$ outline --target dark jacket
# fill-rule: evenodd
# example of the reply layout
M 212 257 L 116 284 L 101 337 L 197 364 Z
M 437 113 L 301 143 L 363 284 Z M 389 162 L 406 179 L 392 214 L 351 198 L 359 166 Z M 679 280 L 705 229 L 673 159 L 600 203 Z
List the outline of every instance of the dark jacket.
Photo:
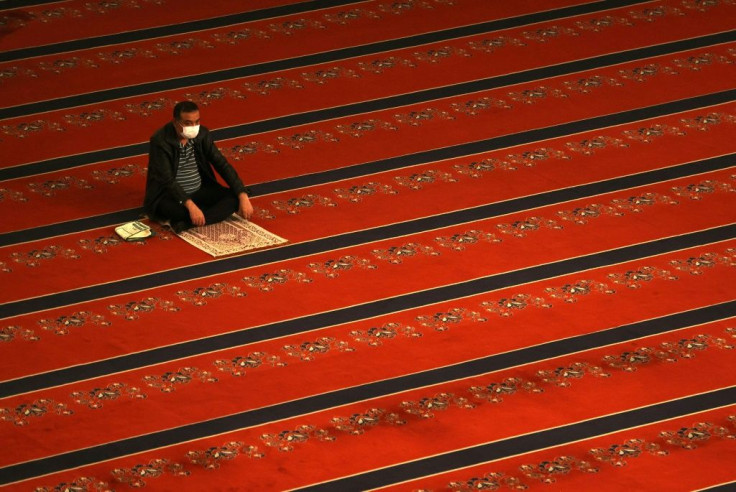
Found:
M 189 197 L 175 180 L 178 167 L 180 150 L 179 145 L 179 137 L 174 126 L 173 122 L 169 122 L 152 136 L 149 143 L 149 157 L 144 204 L 144 208 L 148 216 L 155 219 L 155 211 L 158 203 L 162 197 L 169 196 L 182 203 Z M 213 167 L 235 194 L 246 191 L 245 187 L 234 168 L 230 165 L 214 143 L 208 129 L 200 125 L 199 133 L 193 141 L 196 158 L 202 179 L 203 185 L 217 182 Z

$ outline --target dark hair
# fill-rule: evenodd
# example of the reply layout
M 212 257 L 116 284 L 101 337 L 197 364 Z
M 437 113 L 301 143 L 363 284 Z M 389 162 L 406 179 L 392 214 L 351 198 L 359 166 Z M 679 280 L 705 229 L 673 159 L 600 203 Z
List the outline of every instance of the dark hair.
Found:
M 182 112 L 188 113 L 200 110 L 197 105 L 197 104 L 191 101 L 182 101 L 177 103 L 174 107 L 173 111 L 173 115 L 174 119 L 179 120 Z

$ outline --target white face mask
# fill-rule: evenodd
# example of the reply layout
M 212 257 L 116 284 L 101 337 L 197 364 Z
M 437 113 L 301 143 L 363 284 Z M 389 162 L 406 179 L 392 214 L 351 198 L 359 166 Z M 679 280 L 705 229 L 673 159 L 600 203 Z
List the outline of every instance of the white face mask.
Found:
M 187 139 L 191 139 L 195 138 L 198 134 L 200 127 L 200 125 L 196 125 L 192 126 L 183 126 L 182 129 L 181 135 Z

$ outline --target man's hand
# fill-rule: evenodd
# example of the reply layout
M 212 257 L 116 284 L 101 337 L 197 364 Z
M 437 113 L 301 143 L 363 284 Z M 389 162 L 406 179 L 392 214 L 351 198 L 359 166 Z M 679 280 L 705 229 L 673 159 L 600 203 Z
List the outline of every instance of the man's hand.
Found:
M 184 204 L 188 210 L 192 224 L 196 226 L 201 226 L 205 225 L 205 218 L 203 213 L 199 207 L 189 198 Z
M 238 212 L 243 218 L 248 219 L 253 215 L 254 210 L 249 198 L 246 193 L 242 192 L 239 195 L 239 210 Z

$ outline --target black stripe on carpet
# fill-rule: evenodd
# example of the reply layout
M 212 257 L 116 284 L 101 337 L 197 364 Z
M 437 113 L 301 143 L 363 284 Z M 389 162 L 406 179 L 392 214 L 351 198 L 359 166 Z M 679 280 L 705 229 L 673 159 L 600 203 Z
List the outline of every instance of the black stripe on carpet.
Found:
M 730 387 L 706 393 L 586 421 L 557 428 L 495 442 L 467 449 L 349 477 L 298 489 L 305 491 L 327 491 L 364 490 L 388 485 L 433 474 L 444 472 L 545 448 L 569 443 L 579 440 L 592 438 L 613 432 L 666 420 L 735 403 L 736 399 L 736 387 Z
M 60 0 L 2 0 L 0 3 L 0 11 L 13 9 L 20 8 L 30 7 L 30 6 L 54 3 L 58 2 Z
M 382 160 L 348 166 L 342 168 L 264 183 L 254 184 L 250 186 L 255 196 L 280 192 L 342 180 L 380 172 L 389 171 L 426 163 L 482 153 L 566 136 L 656 118 L 730 102 L 736 98 L 736 89 L 642 108 L 544 127 L 453 146 L 394 157 Z
M 39 102 L 29 103 L 0 109 L 0 119 L 15 117 L 42 112 L 46 112 L 97 103 L 105 101 L 224 81 L 244 77 L 291 69 L 310 65 L 334 62 L 340 60 L 405 48 L 504 29 L 596 11 L 598 8 L 586 12 L 586 5 L 506 19 L 424 34 L 352 47 L 336 49 L 332 51 L 300 56 L 282 60 L 228 69 L 190 76 L 179 77 L 166 80 L 98 91 Z M 673 44 L 689 46 L 693 40 L 685 40 Z M 591 4 L 599 8 L 601 4 Z M 603 7 L 607 9 L 608 5 L 604 3 Z
M 140 219 L 144 211 L 142 208 L 138 208 L 125 210 L 64 222 L 6 233 L 0 234 L 0 247 L 4 247 L 24 242 L 32 241 L 50 238 L 56 236 L 116 225 L 127 222 Z
M 736 312 L 736 301 L 623 326 L 604 331 L 556 341 L 437 369 L 335 391 L 185 426 L 10 466 L 0 469 L 0 485 L 16 481 L 188 441 L 233 431 L 413 389 L 485 374 L 490 372 L 652 335 L 734 316 Z M 439 471 L 458 467 L 570 441 L 587 437 L 563 432 L 561 437 L 545 437 L 551 432 L 556 436 L 556 431 L 542 431 L 533 438 L 522 451 L 513 448 L 504 441 L 390 468 L 393 474 L 383 476 L 384 470 L 361 475 L 366 481 L 357 487 L 352 477 L 331 483 L 342 487 L 329 490 L 364 490 L 366 484 L 377 486 L 427 474 L 429 470 Z M 734 402 L 736 391 L 716 392 L 717 398 L 693 397 L 646 407 L 647 421 L 639 422 L 636 417 L 642 409 L 593 420 L 612 423 L 609 432 L 644 423 L 670 418 L 667 408 L 677 408 L 681 415 Z M 599 426 L 582 423 L 573 425 L 573 429 L 586 430 Z M 694 403 L 708 401 L 704 408 Z M 379 482 L 382 476 L 391 482 Z
M 702 492 L 732 492 L 736 490 L 736 481 L 728 483 L 721 484 L 705 489 L 698 489 Z
M 65 52 L 133 42 L 167 36 L 223 27 L 236 24 L 261 20 L 282 16 L 303 13 L 316 10 L 364 2 L 366 0 L 311 0 L 294 4 L 279 6 L 200 20 L 130 31 L 90 38 L 81 39 L 0 52 L 0 63 L 19 60 L 25 58 L 51 55 Z
M 485 293 L 520 284 L 538 281 L 582 271 L 667 253 L 678 250 L 733 239 L 736 235 L 736 225 L 729 225 L 675 237 L 663 238 L 640 244 L 489 276 L 465 282 L 407 294 L 358 305 L 224 334 L 149 350 L 31 376 L 0 382 L 0 398 L 56 386 L 83 379 L 87 379 L 210 352 L 355 321 Z

